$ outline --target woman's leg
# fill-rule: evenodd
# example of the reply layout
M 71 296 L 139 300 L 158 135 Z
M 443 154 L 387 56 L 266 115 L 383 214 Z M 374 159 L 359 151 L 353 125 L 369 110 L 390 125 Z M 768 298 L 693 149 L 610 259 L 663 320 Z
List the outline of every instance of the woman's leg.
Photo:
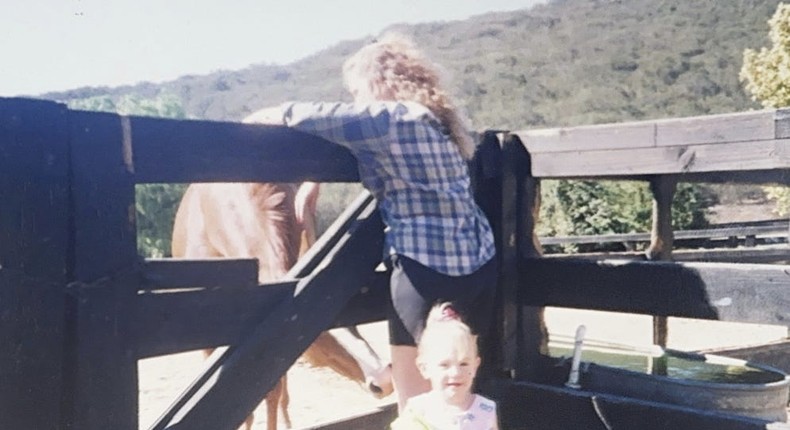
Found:
M 429 391 L 430 387 L 429 382 L 423 378 L 417 366 L 417 351 L 415 339 L 420 331 L 430 306 L 429 299 L 418 294 L 412 283 L 421 281 L 418 275 L 408 273 L 401 256 L 393 256 L 391 261 L 392 265 L 392 272 L 390 281 L 391 293 L 391 299 L 388 313 L 393 384 L 397 395 L 399 412 L 403 410 L 409 398 Z
M 430 385 L 428 381 L 424 379 L 419 370 L 416 363 L 417 353 L 417 348 L 413 346 L 397 345 L 391 345 L 392 373 L 394 388 L 397 394 L 398 410 L 402 411 L 408 399 L 415 396 L 429 391 Z
M 439 273 L 407 257 L 396 255 L 391 258 L 392 268 L 390 281 L 391 297 L 388 319 L 389 324 L 393 378 L 394 387 L 398 394 L 399 411 L 410 397 L 426 392 L 430 389 L 429 382 L 423 378 L 416 364 L 417 353 L 416 342 L 425 326 L 425 319 L 432 306 L 442 301 L 451 301 L 456 305 L 473 331 L 485 335 L 491 318 L 491 308 L 496 278 L 496 264 L 493 260 L 473 274 L 455 277 Z

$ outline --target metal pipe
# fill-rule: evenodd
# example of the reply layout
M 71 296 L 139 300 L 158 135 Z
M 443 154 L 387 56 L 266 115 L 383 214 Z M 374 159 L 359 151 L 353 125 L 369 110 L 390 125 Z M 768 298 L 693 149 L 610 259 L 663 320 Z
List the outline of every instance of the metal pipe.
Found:
M 586 328 L 585 325 L 579 325 L 576 331 L 571 369 L 568 380 L 565 385 L 566 387 L 576 389 L 582 388 L 579 384 L 579 370 L 581 358 L 584 337 L 586 332 Z

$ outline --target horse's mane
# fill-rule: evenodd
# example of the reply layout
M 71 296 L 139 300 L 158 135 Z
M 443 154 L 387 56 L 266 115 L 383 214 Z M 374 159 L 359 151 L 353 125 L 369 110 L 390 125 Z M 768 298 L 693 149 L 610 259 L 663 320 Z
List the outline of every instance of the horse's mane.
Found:
M 300 230 L 296 224 L 294 209 L 294 200 L 296 188 L 295 184 L 259 183 L 250 183 L 248 189 L 256 220 L 256 224 L 261 233 L 253 235 L 251 239 L 259 242 L 252 244 L 253 249 L 258 249 L 260 253 L 261 274 L 268 274 L 266 281 L 283 277 L 297 260 L 300 242 Z

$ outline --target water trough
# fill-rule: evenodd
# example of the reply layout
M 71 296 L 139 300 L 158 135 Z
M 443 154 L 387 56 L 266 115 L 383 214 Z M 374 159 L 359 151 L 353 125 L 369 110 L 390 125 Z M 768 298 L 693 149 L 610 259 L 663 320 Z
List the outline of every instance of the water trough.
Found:
M 775 422 L 786 422 L 790 377 L 778 369 L 737 359 L 708 354 L 700 354 L 661 348 L 656 346 L 642 349 L 619 345 L 586 345 L 583 350 L 577 385 L 580 390 L 604 393 L 722 413 L 733 414 Z M 569 344 L 550 343 L 551 354 L 572 371 L 569 363 L 573 350 Z

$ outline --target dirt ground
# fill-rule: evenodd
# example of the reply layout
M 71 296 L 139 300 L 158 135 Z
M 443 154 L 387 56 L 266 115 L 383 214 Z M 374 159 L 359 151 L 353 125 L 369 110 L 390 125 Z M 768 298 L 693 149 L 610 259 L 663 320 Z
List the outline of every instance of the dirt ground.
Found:
M 294 428 L 299 429 L 370 410 L 376 406 L 394 401 L 393 396 L 380 400 L 375 399 L 359 386 L 325 369 L 316 369 L 298 361 L 288 373 L 291 398 L 291 412 Z M 146 430 L 203 368 L 202 354 L 196 351 L 144 360 L 140 361 L 140 428 Z M 572 337 L 578 325 L 583 323 L 587 328 L 587 338 L 614 343 L 638 346 L 651 344 L 652 322 L 651 317 L 622 314 L 549 308 L 546 312 L 546 322 L 552 337 Z M 787 327 L 739 324 L 671 318 L 669 324 L 669 347 L 684 350 L 697 350 L 722 347 L 753 345 L 787 337 Z M 361 327 L 361 331 L 381 357 L 388 358 L 386 323 L 373 323 Z M 254 430 L 265 430 L 265 410 L 260 406 L 256 413 Z

